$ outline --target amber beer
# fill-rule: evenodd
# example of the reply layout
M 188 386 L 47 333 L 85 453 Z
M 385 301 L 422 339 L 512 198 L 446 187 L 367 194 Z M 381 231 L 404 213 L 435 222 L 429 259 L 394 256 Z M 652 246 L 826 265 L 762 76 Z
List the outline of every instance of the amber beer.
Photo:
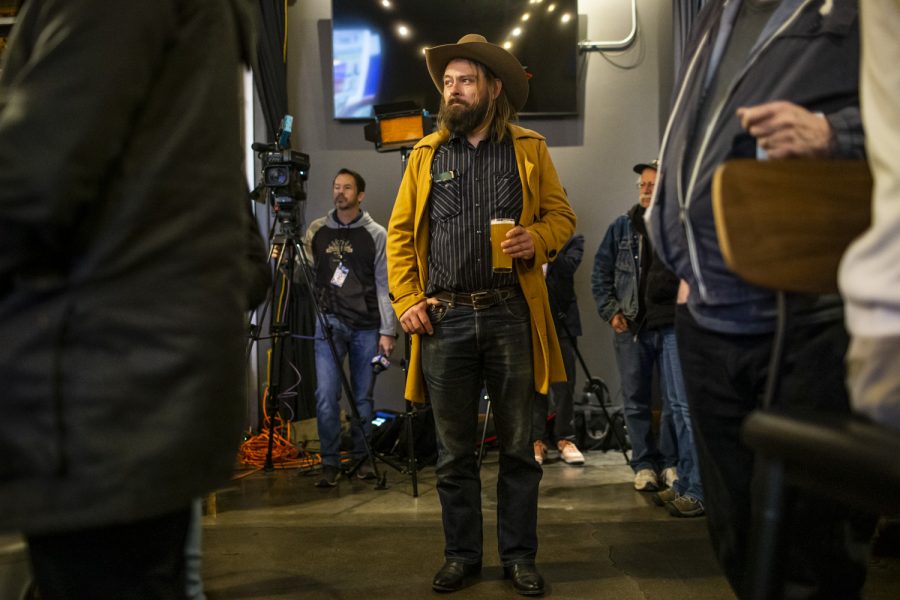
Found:
M 490 236 L 492 252 L 492 267 L 494 272 L 501 273 L 508 273 L 512 271 L 512 257 L 502 251 L 500 244 L 506 239 L 506 235 L 515 225 L 515 220 L 511 219 L 493 218 L 490 223 Z

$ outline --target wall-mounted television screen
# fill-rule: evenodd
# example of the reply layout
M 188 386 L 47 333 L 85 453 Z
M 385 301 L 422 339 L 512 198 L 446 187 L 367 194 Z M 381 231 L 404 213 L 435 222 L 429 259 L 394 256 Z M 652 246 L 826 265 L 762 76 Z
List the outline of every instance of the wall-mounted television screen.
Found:
M 371 119 L 374 115 L 372 106 L 411 101 L 432 113 L 438 112 L 440 96 L 427 72 L 423 50 L 428 47 L 455 42 L 467 33 L 480 33 L 489 41 L 508 48 L 531 73 L 529 97 L 521 115 L 569 115 L 577 113 L 576 83 L 577 75 L 577 0 L 332 0 L 332 33 L 334 118 L 339 119 Z

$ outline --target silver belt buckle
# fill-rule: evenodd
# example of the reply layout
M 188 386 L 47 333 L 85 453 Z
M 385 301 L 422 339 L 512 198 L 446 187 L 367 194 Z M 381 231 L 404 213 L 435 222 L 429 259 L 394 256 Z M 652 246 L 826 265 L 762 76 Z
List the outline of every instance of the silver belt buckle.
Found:
M 494 292 L 490 291 L 482 291 L 471 294 L 470 296 L 473 308 L 477 310 L 490 307 L 495 303 Z

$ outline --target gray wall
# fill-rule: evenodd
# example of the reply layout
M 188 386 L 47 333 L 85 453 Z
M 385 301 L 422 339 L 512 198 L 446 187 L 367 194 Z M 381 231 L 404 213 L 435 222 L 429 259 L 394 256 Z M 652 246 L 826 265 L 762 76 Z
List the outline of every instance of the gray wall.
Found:
M 624 51 L 580 54 L 580 116 L 562 119 L 523 119 L 522 124 L 546 135 L 558 171 L 579 219 L 578 231 L 586 237 L 585 259 L 575 279 L 585 333 L 579 344 L 593 375 L 604 378 L 614 395 L 620 389 L 609 327 L 599 319 L 589 288 L 593 256 L 610 222 L 638 200 L 631 165 L 653 159 L 656 154 L 672 84 L 672 4 L 663 0 L 638 0 L 638 34 L 636 42 Z M 363 124 L 335 122 L 330 116 L 332 108 L 330 96 L 330 0 L 301 0 L 289 8 L 288 94 L 290 111 L 294 116 L 293 147 L 309 154 L 311 162 L 306 217 L 310 221 L 332 208 L 330 190 L 334 173 L 343 165 L 359 171 L 368 181 L 364 206 L 378 222 L 386 225 L 401 177 L 400 153 L 379 153 L 363 137 Z M 631 0 L 580 0 L 578 17 L 583 37 L 593 40 L 621 40 L 631 29 Z M 398 368 L 380 375 L 375 395 L 377 408 L 401 409 L 403 376 Z M 401 344 L 393 357 L 396 365 L 403 353 Z M 585 378 L 580 370 L 576 385 L 581 386 Z

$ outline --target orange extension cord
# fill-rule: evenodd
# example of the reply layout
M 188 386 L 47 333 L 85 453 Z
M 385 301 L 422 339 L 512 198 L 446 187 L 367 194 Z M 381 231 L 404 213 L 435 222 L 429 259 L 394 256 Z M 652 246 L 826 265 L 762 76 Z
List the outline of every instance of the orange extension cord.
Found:
M 311 467 L 320 462 L 319 458 L 311 455 L 301 455 L 301 451 L 290 441 L 291 422 L 283 419 L 280 415 L 276 415 L 274 431 L 272 433 L 272 462 L 282 468 L 291 467 Z M 238 456 L 239 461 L 244 465 L 263 468 L 268 450 L 269 434 L 267 426 L 257 434 L 250 437 L 242 443 Z M 266 413 L 269 391 L 267 386 L 262 402 L 263 412 L 262 423 L 268 425 L 270 419 Z

